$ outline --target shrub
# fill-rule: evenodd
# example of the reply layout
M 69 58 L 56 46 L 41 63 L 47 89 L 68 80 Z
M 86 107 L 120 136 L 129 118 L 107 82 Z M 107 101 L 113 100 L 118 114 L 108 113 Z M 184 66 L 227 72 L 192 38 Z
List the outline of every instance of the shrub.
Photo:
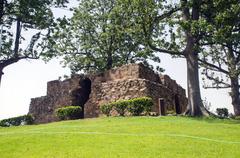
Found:
M 144 106 L 140 104 L 134 103 L 134 102 L 131 104 L 129 104 L 128 109 L 129 112 L 134 116 L 139 116 L 144 110 Z
M 227 118 L 229 115 L 228 109 L 226 108 L 217 108 L 216 111 L 217 115 L 221 118 Z
M 34 117 L 33 119 L 32 115 L 25 115 L 24 118 L 24 122 L 28 125 L 30 125 L 34 123 Z
M 30 115 L 22 115 L 24 116 L 20 116 L 6 119 L 0 121 L 0 126 L 5 127 L 14 126 L 25 125 L 29 125 L 33 124 L 34 120 L 32 116 Z
M 144 97 L 140 98 L 136 98 L 128 100 L 119 100 L 115 102 L 112 102 L 108 104 L 101 105 L 100 108 L 101 112 L 106 115 L 109 116 L 111 115 L 111 111 L 112 109 L 116 110 L 116 111 L 120 116 L 124 116 L 126 111 L 126 110 L 132 114 L 134 116 L 138 116 L 144 112 L 148 115 L 151 110 L 152 105 L 153 107 L 153 102 L 151 98 L 147 97 Z
M 129 101 L 127 100 L 121 100 L 111 103 L 113 107 L 117 112 L 120 116 L 124 116 L 125 112 L 125 110 L 126 110 L 129 103 Z
M 130 100 L 128 107 L 128 111 L 134 116 L 138 116 L 142 113 L 144 112 L 149 113 L 151 109 L 152 105 L 153 107 L 153 102 L 151 98 L 147 97 L 143 97 L 141 98 L 137 98 Z
M 148 113 L 151 111 L 153 104 L 153 102 L 152 98 L 148 97 L 144 97 L 140 98 L 136 98 L 132 101 L 140 103 L 141 101 L 141 103 L 144 107 L 144 111 Z
M 111 114 L 111 110 L 113 109 L 113 105 L 111 104 L 104 104 L 100 106 L 100 111 L 107 116 L 110 116 Z
M 65 107 L 64 107 L 56 109 L 56 112 L 55 110 L 57 117 L 61 120 L 67 120 L 76 119 L 80 118 L 80 117 L 82 110 L 80 106 L 67 106 Z

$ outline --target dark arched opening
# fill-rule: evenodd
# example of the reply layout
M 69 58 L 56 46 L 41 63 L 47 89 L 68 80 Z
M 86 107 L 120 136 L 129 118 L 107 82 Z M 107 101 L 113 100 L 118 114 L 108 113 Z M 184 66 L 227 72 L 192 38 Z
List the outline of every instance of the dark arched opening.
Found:
M 181 109 L 179 101 L 179 96 L 177 95 L 175 95 L 175 104 L 176 114 L 181 114 Z
M 79 118 L 83 119 L 84 117 L 84 107 L 85 103 L 89 100 L 89 98 L 91 91 L 91 80 L 88 78 L 84 78 L 86 77 L 82 78 L 79 82 L 79 84 L 78 88 L 74 89 L 71 93 L 72 101 L 72 106 L 80 106 L 82 109 L 82 111 L 79 117 Z

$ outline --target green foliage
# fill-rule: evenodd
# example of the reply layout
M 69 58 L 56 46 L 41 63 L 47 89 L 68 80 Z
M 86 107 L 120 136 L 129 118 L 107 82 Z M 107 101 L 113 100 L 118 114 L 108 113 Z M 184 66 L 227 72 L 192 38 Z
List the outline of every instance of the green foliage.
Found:
M 64 107 L 56 109 L 55 114 L 56 112 L 57 117 L 61 120 L 69 120 L 76 119 L 80 118 L 80 115 L 82 110 L 80 106 L 67 106 L 65 107 Z
M 52 1 L 48 0 L 43 1 L 41 0 L 18 0 L 16 1 L 3 1 L 3 9 L 0 13 L 1 17 L 1 23 L 3 26 L 1 46 L 0 56 L 0 60 L 5 59 L 9 59 L 9 57 L 13 57 L 17 60 L 23 58 L 37 58 L 40 52 L 36 52 L 40 47 L 39 43 L 40 37 L 45 34 L 43 32 L 51 26 L 52 26 L 54 18 L 51 8 L 55 6 L 58 7 L 63 6 L 68 0 L 56 0 Z M 19 44 L 26 41 L 24 34 L 30 30 L 34 30 L 35 33 L 29 41 L 29 45 L 26 50 Z M 15 25 L 18 21 L 20 25 Z M 14 42 L 15 39 L 15 44 Z
M 216 111 L 217 115 L 221 118 L 227 118 L 229 115 L 228 109 L 226 108 L 217 108 Z
M 205 5 L 206 9 L 204 13 L 206 20 L 206 26 L 212 29 L 206 29 L 205 32 L 206 35 L 201 42 L 201 44 L 204 44 L 203 51 L 204 52 L 201 57 L 204 62 L 202 62 L 202 67 L 204 67 L 203 73 L 206 87 L 220 88 L 225 87 L 223 88 L 230 87 L 231 83 L 229 78 L 237 78 L 240 74 L 240 57 L 239 59 L 240 35 L 239 31 L 240 27 L 239 24 L 240 8 L 238 0 L 231 0 L 225 1 L 219 0 L 215 0 L 210 3 Z
M 144 112 L 147 114 L 150 112 L 153 105 L 153 102 L 151 98 L 147 97 L 140 97 L 142 98 L 137 98 L 126 100 L 119 100 L 115 102 L 112 102 L 108 104 L 101 105 L 100 108 L 101 112 L 106 115 L 109 116 L 110 116 L 111 113 L 109 112 L 114 109 L 120 116 L 124 116 L 127 111 L 131 113 L 134 116 L 138 116 Z
M 100 106 L 100 111 L 107 116 L 110 116 L 111 115 L 112 107 L 114 105 L 110 104 L 104 104 Z
M 64 4 L 68 2 L 68 0 L 7 0 L 1 0 L 0 7 L 0 41 L 0 83 L 3 73 L 3 69 L 8 66 L 17 62 L 23 59 L 38 59 L 42 56 L 44 56 L 43 51 L 46 48 L 41 44 L 48 35 L 49 30 L 53 25 L 54 18 L 52 10 L 52 7 L 64 7 Z
M 144 41 L 143 45 L 150 48 L 150 50 L 161 53 L 169 54 L 175 57 L 182 57 L 186 58 L 187 62 L 187 68 L 191 70 L 189 75 L 194 77 L 188 82 L 190 88 L 188 89 L 189 91 L 188 101 L 190 102 L 191 108 L 198 109 L 193 111 L 189 110 L 185 114 L 194 116 L 199 115 L 207 115 L 207 112 L 201 107 L 202 105 L 199 101 L 201 97 L 200 91 L 195 89 L 199 89 L 198 70 L 198 54 L 202 53 L 199 43 L 202 39 L 205 34 L 205 28 L 209 28 L 210 31 L 212 27 L 205 27 L 206 23 L 202 13 L 202 7 L 205 3 L 202 1 L 195 0 L 183 1 L 169 1 L 161 0 L 157 1 L 149 0 L 140 0 L 128 1 L 122 0 L 121 2 L 128 5 L 122 9 L 128 12 L 131 10 L 130 14 L 132 18 L 131 21 L 134 24 L 140 24 L 143 31 L 145 37 L 141 40 Z M 191 95 L 193 91 L 197 92 L 195 96 Z M 131 29 L 134 29 L 135 25 L 132 25 Z
M 157 62 L 160 62 L 159 58 L 153 54 L 153 52 L 144 42 L 144 32 L 140 23 L 135 23 L 134 19 L 137 16 L 133 16 L 136 11 L 131 8 L 128 8 L 130 1 L 118 0 L 98 1 L 100 0 L 82 0 L 78 7 L 74 8 L 73 17 L 69 19 L 65 18 L 59 19 L 52 31 L 50 36 L 47 41 L 46 45 L 48 49 L 46 49 L 51 58 L 53 56 L 63 56 L 63 64 L 70 67 L 73 72 L 77 72 L 82 70 L 86 72 L 93 71 L 103 71 L 107 69 L 129 63 L 134 63 L 138 61 L 143 61 L 147 62 L 147 59 L 151 59 Z
M 153 105 L 153 102 L 151 98 L 147 97 L 143 97 L 141 98 L 135 98 L 129 101 L 128 107 L 128 111 L 134 116 L 139 116 L 141 113 L 146 112 L 148 114 L 150 112 Z
M 34 120 L 32 116 L 30 115 L 22 115 L 24 116 L 20 116 L 6 119 L 0 121 L 0 126 L 5 127 L 14 126 L 25 125 L 29 125 L 33 124 Z
M 209 29 L 205 29 L 203 38 L 200 42 L 200 45 L 202 45 L 201 64 L 203 68 L 202 74 L 203 76 L 204 88 L 217 88 L 215 89 L 224 88 L 231 88 L 230 96 L 231 96 L 234 111 L 239 111 L 239 101 L 240 103 L 239 94 L 239 87 L 240 65 L 240 31 L 240 27 L 239 23 L 240 19 L 240 9 L 239 0 L 225 0 L 227 1 L 219 0 L 210 1 L 204 5 L 204 10 L 203 14 L 205 19 L 205 27 Z
M 118 101 L 110 103 L 113 105 L 114 110 L 116 110 L 120 116 L 124 116 L 126 110 L 128 106 L 131 101 L 129 100 L 120 100 Z

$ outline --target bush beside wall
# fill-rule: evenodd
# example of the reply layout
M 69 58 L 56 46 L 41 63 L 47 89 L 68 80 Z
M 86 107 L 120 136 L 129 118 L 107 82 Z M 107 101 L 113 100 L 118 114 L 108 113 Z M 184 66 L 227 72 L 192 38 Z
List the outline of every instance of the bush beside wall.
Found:
M 56 109 L 55 114 L 56 112 L 57 117 L 61 120 L 66 120 L 79 119 L 81 114 L 82 109 L 81 108 L 80 106 L 67 106 L 65 107 L 64 107 Z
M 24 116 L 20 116 L 6 119 L 0 121 L 0 126 L 5 127 L 14 126 L 25 125 L 29 125 L 33 124 L 34 120 L 32 116 L 30 115 L 22 115 Z
M 124 116 L 127 108 L 130 103 L 131 105 L 131 100 L 118 100 L 120 101 L 113 102 L 111 103 L 114 110 L 116 110 L 116 111 L 120 116 Z
M 110 102 L 112 103 L 100 105 L 100 109 L 102 113 L 108 116 L 112 115 L 111 114 L 111 111 L 114 110 L 121 116 L 124 116 L 128 111 L 131 115 L 136 116 L 138 116 L 144 113 L 147 114 L 150 112 L 153 105 L 153 102 L 151 98 L 147 97 L 143 97 L 139 98 L 136 98 L 128 100 L 119 100 L 115 102 Z
M 138 116 L 144 112 L 148 114 L 150 112 L 153 105 L 153 102 L 151 98 L 145 97 L 141 97 L 143 98 L 136 98 L 132 99 L 129 105 L 128 106 L 128 111 L 134 116 Z
M 100 106 L 100 110 L 104 115 L 109 116 L 111 115 L 111 113 L 113 106 L 112 104 L 105 104 Z

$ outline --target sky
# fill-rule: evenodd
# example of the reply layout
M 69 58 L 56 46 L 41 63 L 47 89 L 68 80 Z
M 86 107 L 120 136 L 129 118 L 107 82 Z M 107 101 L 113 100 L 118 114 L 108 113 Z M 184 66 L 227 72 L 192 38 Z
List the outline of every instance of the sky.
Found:
M 4 69 L 4 75 L 0 87 L 0 120 L 11 117 L 27 114 L 29 107 L 31 99 L 32 98 L 38 97 L 46 95 L 47 82 L 49 81 L 58 79 L 61 76 L 70 75 L 70 71 L 68 68 L 64 68 L 59 64 L 59 60 L 55 59 L 47 63 L 40 60 L 23 60 L 19 62 L 9 66 Z M 161 60 L 160 67 L 166 69 L 164 73 L 169 75 L 173 79 L 184 88 L 186 89 L 187 85 L 187 79 L 186 64 L 185 59 L 178 59 L 176 58 L 172 59 L 171 56 L 164 54 L 160 55 Z M 202 99 L 206 100 L 212 104 L 211 110 L 214 111 L 218 107 L 228 107 L 231 113 L 232 111 L 231 101 L 228 92 L 230 90 L 213 90 L 209 89 L 207 90 L 201 89 L 202 95 Z M 71 14 L 63 10 L 59 10 L 55 9 L 54 12 L 55 16 L 59 17 L 65 15 L 70 16 Z M 71 4 L 76 6 L 76 2 Z

